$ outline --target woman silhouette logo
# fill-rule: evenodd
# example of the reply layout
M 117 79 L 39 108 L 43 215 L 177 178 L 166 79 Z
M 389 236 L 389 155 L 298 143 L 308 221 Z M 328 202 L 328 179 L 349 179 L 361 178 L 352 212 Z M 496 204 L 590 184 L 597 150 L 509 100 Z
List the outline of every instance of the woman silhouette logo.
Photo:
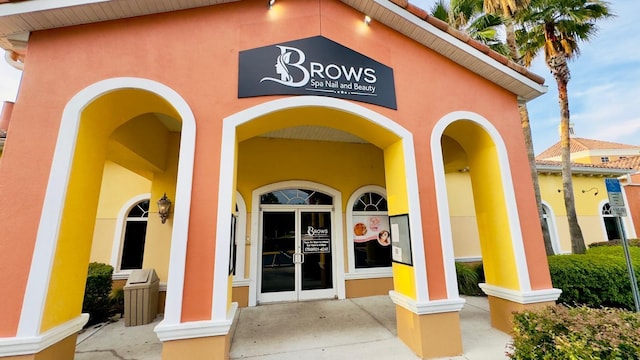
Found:
M 280 55 L 277 56 L 275 66 L 276 74 L 280 75 L 280 78 L 266 77 L 262 78 L 259 82 L 268 81 L 272 81 L 284 85 L 292 87 L 303 87 L 309 82 L 310 76 L 309 71 L 304 67 L 302 65 L 306 59 L 304 52 L 296 48 L 285 46 L 276 45 L 280 50 Z M 302 81 L 295 82 L 293 76 L 290 71 L 290 67 L 295 68 L 301 71 L 303 75 Z M 292 56 L 295 52 L 298 56 L 298 62 L 292 62 Z

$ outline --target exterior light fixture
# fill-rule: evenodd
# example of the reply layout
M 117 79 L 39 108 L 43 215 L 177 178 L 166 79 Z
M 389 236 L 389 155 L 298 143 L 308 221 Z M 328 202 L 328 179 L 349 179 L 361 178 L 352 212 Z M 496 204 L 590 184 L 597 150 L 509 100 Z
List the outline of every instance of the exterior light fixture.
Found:
M 165 223 L 168 216 L 171 205 L 171 201 L 167 198 L 166 193 L 165 193 L 162 198 L 157 201 L 158 208 L 158 212 L 161 219 L 162 224 L 164 224 Z
M 587 193 L 595 190 L 594 195 L 595 196 L 597 196 L 599 192 L 598 191 L 596 187 L 592 187 L 592 188 L 585 190 L 584 189 L 580 191 L 584 194 L 585 193 Z
M 370 24 L 372 20 L 370 16 L 366 15 L 364 19 L 364 23 L 367 25 L 369 25 Z
M 274 4 L 275 4 L 276 0 L 268 0 L 268 8 L 271 9 Z

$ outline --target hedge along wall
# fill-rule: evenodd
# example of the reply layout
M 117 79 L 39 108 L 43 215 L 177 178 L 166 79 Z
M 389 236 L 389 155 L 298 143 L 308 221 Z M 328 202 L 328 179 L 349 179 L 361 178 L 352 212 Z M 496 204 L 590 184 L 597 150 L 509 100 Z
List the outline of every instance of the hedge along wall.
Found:
M 563 291 L 558 301 L 568 305 L 585 305 L 591 307 L 612 307 L 633 310 L 634 306 L 630 282 L 622 246 L 594 246 L 589 249 L 586 255 L 558 255 L 548 257 L 549 265 L 553 286 Z M 640 247 L 630 246 L 632 262 L 637 276 L 640 269 Z

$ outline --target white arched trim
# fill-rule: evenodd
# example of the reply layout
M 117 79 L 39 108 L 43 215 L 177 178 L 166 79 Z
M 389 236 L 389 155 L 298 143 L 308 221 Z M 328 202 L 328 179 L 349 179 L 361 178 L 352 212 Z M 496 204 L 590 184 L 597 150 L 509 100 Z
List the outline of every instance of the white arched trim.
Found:
M 180 117 L 182 124 L 172 238 L 166 307 L 163 323 L 175 324 L 180 322 L 186 251 L 191 195 L 196 126 L 194 116 L 185 100 L 176 92 L 167 86 L 155 81 L 141 78 L 123 77 L 104 80 L 91 85 L 77 93 L 67 104 L 63 112 L 48 183 L 46 191 L 35 244 L 34 253 L 24 298 L 17 338 L 38 337 L 41 326 L 63 211 L 82 111 L 94 100 L 107 93 L 121 89 L 137 89 L 154 93 L 172 105 Z
M 279 190 L 301 188 L 318 191 L 333 197 L 332 232 L 332 245 L 335 255 L 335 259 L 332 270 L 335 275 L 334 284 L 336 288 L 338 299 L 345 299 L 344 268 L 344 253 L 342 218 L 342 197 L 339 191 L 328 186 L 318 183 L 306 181 L 284 181 L 267 185 L 254 190 L 252 193 L 252 220 L 250 258 L 251 265 L 250 270 L 249 297 L 249 306 L 257 306 L 257 295 L 259 290 L 257 281 L 258 277 L 259 252 L 261 237 L 259 225 L 260 225 L 260 196 L 267 193 Z
M 348 268 L 348 272 L 345 276 L 345 279 L 363 279 L 372 278 L 391 277 L 393 276 L 392 267 L 373 268 L 365 269 L 355 269 L 355 257 L 353 235 L 353 231 L 347 231 L 346 235 L 347 239 Z M 346 229 L 353 229 L 353 205 L 359 197 L 366 193 L 376 193 L 387 199 L 386 189 L 376 185 L 367 185 L 355 190 L 350 197 L 346 206 Z
M 545 210 L 547 218 L 548 229 L 552 247 L 554 254 L 563 254 L 562 250 L 560 240 L 556 223 L 556 218 L 553 209 L 550 204 L 543 200 L 541 200 L 542 205 Z
M 608 241 L 608 234 L 606 230 L 605 219 L 606 216 L 611 218 L 615 217 L 613 215 L 607 216 L 603 215 L 603 209 L 605 205 L 609 203 L 609 201 L 607 200 L 601 200 L 598 207 L 598 216 L 599 216 L 602 233 L 602 241 Z
M 627 216 L 625 217 L 621 217 L 621 222 L 622 228 L 624 235 L 627 239 L 636 237 L 636 235 L 631 216 Z M 599 203 L 598 212 L 602 231 L 603 235 L 603 241 L 608 241 L 608 236 L 605 223 L 605 218 L 614 218 L 615 220 L 615 215 L 606 216 L 602 214 L 603 207 L 610 202 L 607 200 L 603 200 Z M 630 214 L 630 210 L 628 206 L 628 202 L 626 200 L 626 196 L 624 190 L 622 193 L 624 197 L 627 214 Z
M 236 145 L 236 127 L 261 116 L 283 110 L 304 107 L 310 107 L 331 108 L 361 117 L 399 136 L 402 140 L 406 173 L 406 184 L 408 195 L 408 204 L 411 228 L 416 230 L 412 235 L 412 246 L 414 261 L 414 276 L 416 283 L 416 302 L 428 302 L 428 292 L 424 249 L 419 198 L 415 153 L 412 134 L 401 126 L 390 119 L 360 105 L 343 100 L 328 97 L 310 96 L 296 96 L 271 101 L 252 107 L 223 119 L 222 145 L 220 163 L 220 169 L 235 169 Z M 217 230 L 218 245 L 220 249 L 228 249 L 229 231 L 227 224 L 229 210 L 232 205 L 232 194 L 234 183 L 234 176 L 233 171 L 220 171 Z M 214 289 L 221 289 L 214 293 L 212 316 L 213 321 L 222 321 L 232 315 L 227 313 L 227 288 L 226 284 L 227 276 L 221 271 L 217 271 L 214 275 Z M 224 264 L 228 264 L 228 251 L 216 251 L 216 269 L 224 269 Z
M 501 136 L 495 127 L 487 119 L 476 113 L 465 111 L 457 111 L 446 115 L 438 121 L 432 132 L 430 140 L 435 183 L 438 214 L 440 228 L 448 296 L 455 299 L 458 295 L 453 246 L 453 240 L 451 228 L 447 191 L 441 143 L 441 139 L 447 127 L 458 120 L 465 120 L 472 121 L 483 129 L 491 138 L 496 147 L 499 165 L 501 170 L 500 176 L 503 187 L 514 254 L 521 292 L 526 293 L 531 292 L 531 288 L 520 224 L 507 151 Z
M 127 216 L 132 208 L 139 203 L 146 200 L 150 200 L 151 194 L 149 193 L 144 193 L 136 196 L 127 201 L 119 211 L 116 220 L 116 227 L 114 233 L 110 263 L 114 269 L 113 279 L 121 279 L 128 278 L 128 276 L 131 272 L 131 270 L 120 270 L 122 251 L 124 240 L 124 232 L 126 225 Z

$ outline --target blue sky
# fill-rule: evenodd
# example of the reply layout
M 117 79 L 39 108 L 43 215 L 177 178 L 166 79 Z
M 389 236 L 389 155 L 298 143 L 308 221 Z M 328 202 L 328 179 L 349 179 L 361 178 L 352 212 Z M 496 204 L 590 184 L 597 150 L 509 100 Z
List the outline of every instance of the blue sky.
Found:
M 581 44 L 581 55 L 569 64 L 572 76 L 569 86 L 569 97 L 571 118 L 575 131 L 575 136 L 636 145 L 640 145 L 640 24 L 637 20 L 637 14 L 640 14 L 640 0 L 620 0 L 609 3 L 617 17 L 600 22 L 600 30 L 593 42 Z M 555 82 L 540 56 L 532 66 L 531 71 L 545 77 L 548 90 L 546 94 L 530 102 L 529 109 L 536 155 L 558 141 L 559 110 Z M 0 58 L 0 101 L 14 101 L 22 72 L 9 67 L 4 60 Z M 427 10 L 431 7 L 433 0 L 411 0 L 412 3 Z

